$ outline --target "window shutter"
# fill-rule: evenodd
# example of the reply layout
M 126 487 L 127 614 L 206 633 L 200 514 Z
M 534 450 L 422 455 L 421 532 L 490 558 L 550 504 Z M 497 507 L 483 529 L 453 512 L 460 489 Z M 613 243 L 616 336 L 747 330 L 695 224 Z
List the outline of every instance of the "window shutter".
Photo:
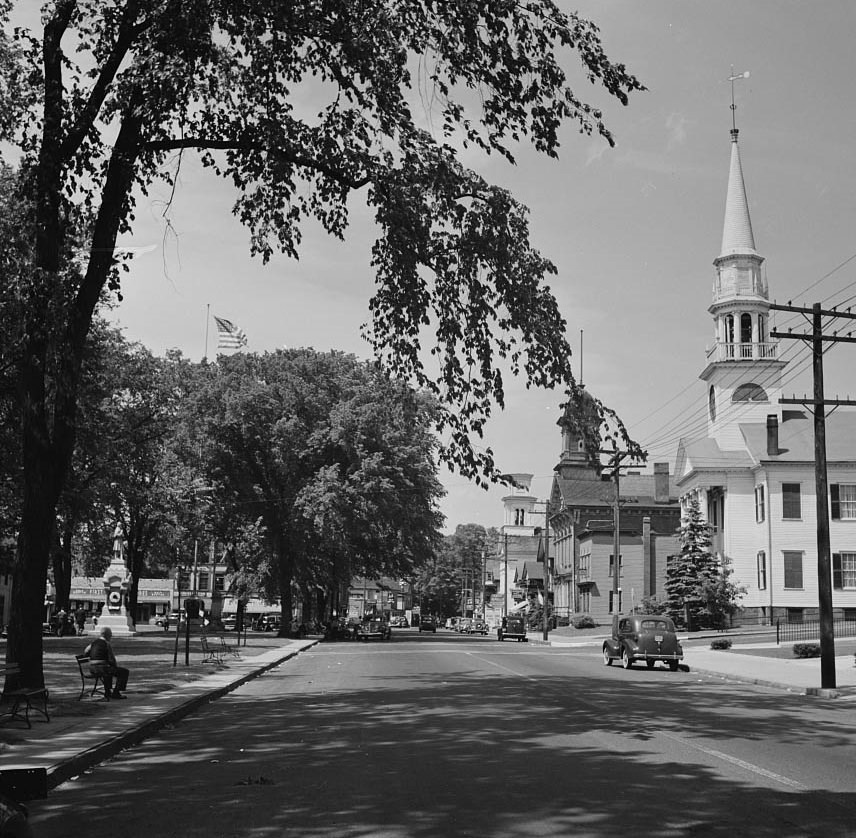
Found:
M 839 590 L 843 589 L 843 583 L 842 562 L 840 553 L 833 553 L 832 560 L 833 558 L 833 571 L 832 575 L 833 579 L 833 589 L 837 589 Z
M 831 508 L 831 518 L 834 520 L 841 520 L 840 505 L 839 484 L 830 484 Z

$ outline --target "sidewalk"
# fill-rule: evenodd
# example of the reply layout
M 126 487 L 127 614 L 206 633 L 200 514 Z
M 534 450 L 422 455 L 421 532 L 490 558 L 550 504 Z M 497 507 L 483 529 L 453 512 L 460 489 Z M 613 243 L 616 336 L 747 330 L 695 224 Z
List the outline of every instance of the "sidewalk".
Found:
M 856 699 L 856 661 L 854 657 L 856 642 L 852 637 L 836 640 L 836 651 L 840 653 L 835 657 L 836 689 L 821 689 L 821 663 L 819 658 L 801 659 L 790 656 L 791 643 L 778 645 L 774 642 L 757 642 L 752 635 L 759 632 L 732 633 L 727 636 L 733 644 L 730 650 L 712 650 L 709 646 L 710 640 L 724 635 L 713 632 L 708 634 L 699 632 L 690 638 L 684 634 L 678 634 L 684 649 L 684 664 L 693 673 L 712 675 L 739 682 L 767 686 L 791 692 L 828 698 L 849 697 Z M 586 647 L 599 651 L 606 635 L 592 635 L 576 639 L 550 636 L 549 646 L 569 648 Z M 689 640 L 707 645 L 690 645 Z
M 318 642 L 319 638 L 292 640 L 264 634 L 247 634 L 246 644 L 236 648 L 237 635 L 226 632 L 223 636 L 240 654 L 224 656 L 221 664 L 204 663 L 198 636 L 190 641 L 189 665 L 185 664 L 185 640 L 181 636 L 175 665 L 175 635 L 158 630 L 142 632 L 133 638 L 113 638 L 113 644 L 119 663 L 131 669 L 126 701 L 108 701 L 87 695 L 80 697 L 81 681 L 74 655 L 81 653 L 92 637 L 45 638 L 44 655 L 45 682 L 50 692 L 48 724 L 39 713 L 30 713 L 31 730 L 21 722 L 4 719 L 0 725 L 0 767 L 6 768 L 46 767 L 50 789 L 196 710 L 200 706 L 223 695 Z M 0 643 L 0 654 L 5 655 L 5 640 Z

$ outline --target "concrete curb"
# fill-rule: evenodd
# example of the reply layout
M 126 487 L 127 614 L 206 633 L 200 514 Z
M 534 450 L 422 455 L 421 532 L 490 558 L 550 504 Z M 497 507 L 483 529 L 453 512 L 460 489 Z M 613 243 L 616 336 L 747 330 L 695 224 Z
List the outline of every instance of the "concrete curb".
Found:
M 694 667 L 688 671 L 694 674 L 700 674 L 721 679 L 725 681 L 768 687 L 797 695 L 801 695 L 832 699 L 840 697 L 843 693 L 838 689 L 829 689 L 813 687 L 806 687 L 790 685 L 785 683 L 756 678 Z
M 233 681 L 213 689 L 204 691 L 171 708 L 155 718 L 128 728 L 121 733 L 82 752 L 73 757 L 47 767 L 47 785 L 50 790 L 122 751 L 139 743 L 168 725 L 185 717 L 204 704 L 214 701 L 317 644 L 317 639 L 296 650 L 287 653 L 246 672 Z

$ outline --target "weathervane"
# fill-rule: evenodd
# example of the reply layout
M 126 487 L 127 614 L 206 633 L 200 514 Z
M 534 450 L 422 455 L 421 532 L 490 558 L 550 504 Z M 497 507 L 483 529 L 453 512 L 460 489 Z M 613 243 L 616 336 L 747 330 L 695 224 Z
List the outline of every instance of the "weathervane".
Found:
M 736 111 L 737 107 L 735 103 L 734 84 L 735 81 L 740 79 L 749 78 L 750 74 L 749 71 L 735 74 L 733 64 L 731 67 L 731 74 L 728 79 L 731 84 L 731 105 L 730 107 L 732 111 L 732 130 L 736 133 Z

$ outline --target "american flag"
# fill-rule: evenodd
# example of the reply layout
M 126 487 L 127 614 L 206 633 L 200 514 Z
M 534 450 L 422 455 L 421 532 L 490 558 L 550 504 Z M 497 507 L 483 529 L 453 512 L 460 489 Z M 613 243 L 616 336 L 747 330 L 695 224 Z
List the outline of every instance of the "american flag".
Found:
M 247 337 L 243 330 L 238 327 L 228 320 L 214 316 L 218 331 L 218 349 L 239 349 L 247 344 Z

